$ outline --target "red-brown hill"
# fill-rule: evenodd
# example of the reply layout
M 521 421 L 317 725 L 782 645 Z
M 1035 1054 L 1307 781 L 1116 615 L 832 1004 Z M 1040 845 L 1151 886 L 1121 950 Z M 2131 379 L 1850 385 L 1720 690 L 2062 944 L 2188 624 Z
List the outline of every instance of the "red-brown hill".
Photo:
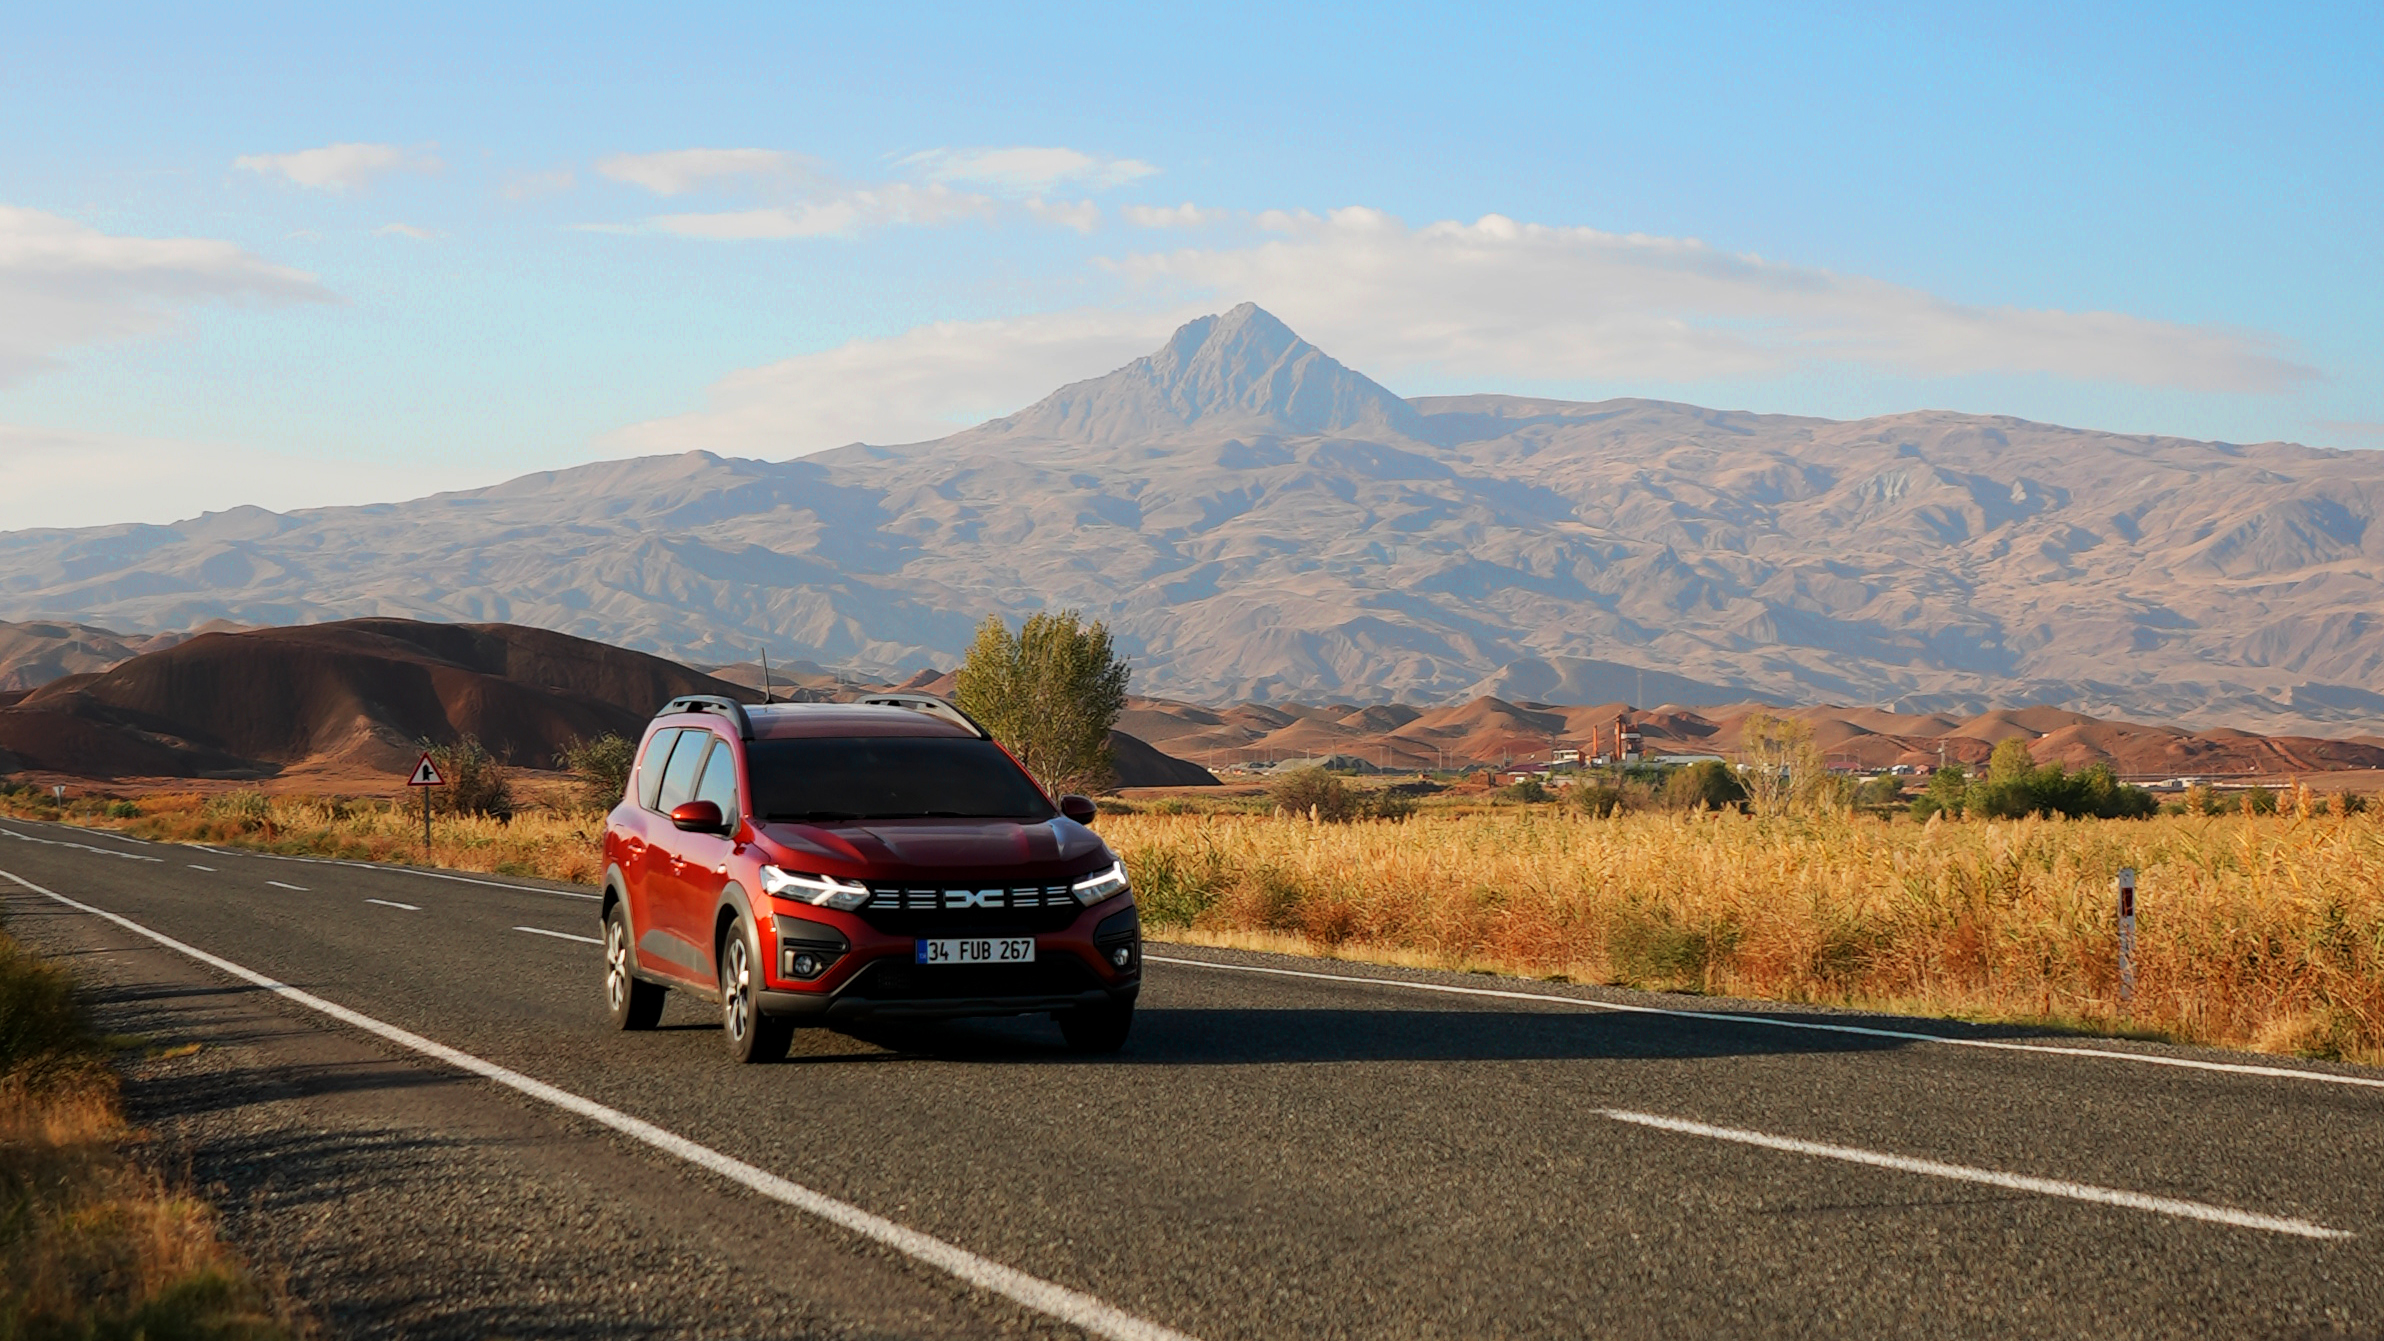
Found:
M 758 696 L 666 660 L 554 632 L 504 624 L 449 625 L 394 619 L 362 619 L 315 625 L 207 635 L 129 660 L 105 672 L 56 679 L 0 712 L 0 754 L 14 756 L 18 767 L 89 777 L 265 776 L 300 763 L 396 771 L 410 764 L 420 741 L 476 736 L 500 757 L 519 766 L 547 767 L 570 740 L 611 731 L 635 737 L 657 706 L 680 693 L 713 693 L 751 700 Z

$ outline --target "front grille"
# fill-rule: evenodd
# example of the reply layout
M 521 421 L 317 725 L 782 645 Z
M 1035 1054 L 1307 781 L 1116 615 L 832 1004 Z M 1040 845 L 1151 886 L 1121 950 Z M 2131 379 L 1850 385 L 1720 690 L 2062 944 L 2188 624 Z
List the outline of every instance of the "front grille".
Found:
M 882 959 L 864 969 L 839 995 L 882 1001 L 935 1000 L 1064 996 L 1102 987 L 1089 966 L 1073 956 L 1059 951 L 1030 964 L 998 965 L 922 965 L 898 959 Z
M 1071 925 L 1082 909 L 1067 883 L 996 887 L 991 881 L 981 886 L 875 886 L 860 914 L 874 929 L 899 934 L 918 934 L 943 928 L 962 929 L 1016 928 L 1021 931 L 1051 931 Z

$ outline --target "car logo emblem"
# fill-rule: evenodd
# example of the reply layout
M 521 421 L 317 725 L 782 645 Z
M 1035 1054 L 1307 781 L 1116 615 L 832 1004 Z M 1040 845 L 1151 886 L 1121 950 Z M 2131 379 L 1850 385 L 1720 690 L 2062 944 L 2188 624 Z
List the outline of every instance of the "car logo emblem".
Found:
M 946 892 L 945 905 L 946 909 L 964 909 L 973 907 L 988 908 L 998 908 L 1002 906 L 1006 890 L 999 888 L 975 890 L 950 890 Z

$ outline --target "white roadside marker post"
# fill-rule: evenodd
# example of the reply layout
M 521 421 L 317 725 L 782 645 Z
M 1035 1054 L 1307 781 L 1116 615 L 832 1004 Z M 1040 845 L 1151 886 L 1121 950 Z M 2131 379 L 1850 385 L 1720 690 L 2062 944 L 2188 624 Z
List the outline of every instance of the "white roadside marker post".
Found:
M 2135 979 L 2133 956 L 2135 933 L 2136 871 L 2132 868 L 2122 868 L 2116 879 L 2119 920 L 2119 998 L 2123 1015 L 2129 1011 L 2134 993 Z
M 438 771 L 429 752 L 420 754 L 416 768 L 409 779 L 407 785 L 421 790 L 423 801 L 425 864 L 430 864 L 432 851 L 431 798 L 429 788 L 445 785 L 444 780 Z

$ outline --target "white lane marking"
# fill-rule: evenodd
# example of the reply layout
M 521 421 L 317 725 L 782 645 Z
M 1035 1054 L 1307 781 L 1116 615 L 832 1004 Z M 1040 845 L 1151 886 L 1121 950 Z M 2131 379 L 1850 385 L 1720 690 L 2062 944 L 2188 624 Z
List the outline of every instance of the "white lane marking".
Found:
M 210 873 L 216 873 L 216 868 L 201 865 L 193 863 L 186 863 L 189 869 Z
M 1145 954 L 1146 962 L 1460 995 L 1555 1003 L 1602 1011 L 1651 1015 L 1707 1022 L 1722 1022 L 1994 1050 L 2091 1058 L 2252 1076 L 2313 1081 L 2346 1086 L 2384 1089 L 2384 1078 L 2237 1063 L 2227 1063 L 2107 1049 L 1954 1037 L 1929 1033 L 1719 1012 L 1673 1009 L 1552 994 L 1466 987 L 1417 981 L 1333 974 L 1160 956 Z
M 406 903 L 367 897 L 364 902 L 377 905 L 410 911 L 421 911 L 419 906 Z
M 2275 1216 L 2204 1203 L 1932 1161 L 1622 1110 L 1603 1110 L 1603 1115 L 1613 1120 L 1678 1133 L 1905 1172 L 2233 1226 L 2324 1240 L 2349 1239 L 2356 1235 L 2297 1218 Z
M 602 945 L 602 940 L 598 938 L 561 932 L 530 926 L 515 926 L 513 930 L 537 935 L 592 945 Z
M 295 892 L 311 892 L 308 888 L 278 881 L 266 880 L 267 885 Z
M 0 828 L 0 835 L 31 843 L 79 850 L 101 855 L 146 862 L 162 862 L 161 858 L 141 853 L 135 853 L 103 848 L 64 840 L 45 838 L 18 832 L 12 829 Z
M 234 977 L 387 1040 L 608 1127 L 764 1195 L 940 1269 L 958 1279 L 1111 1341 L 1194 1341 L 1187 1335 L 1124 1311 L 1096 1298 L 1004 1265 L 780 1177 L 617 1110 L 295 988 L 153 930 L 116 913 L 76 901 L 1 869 L 0 876 L 58 903 L 102 919 Z

